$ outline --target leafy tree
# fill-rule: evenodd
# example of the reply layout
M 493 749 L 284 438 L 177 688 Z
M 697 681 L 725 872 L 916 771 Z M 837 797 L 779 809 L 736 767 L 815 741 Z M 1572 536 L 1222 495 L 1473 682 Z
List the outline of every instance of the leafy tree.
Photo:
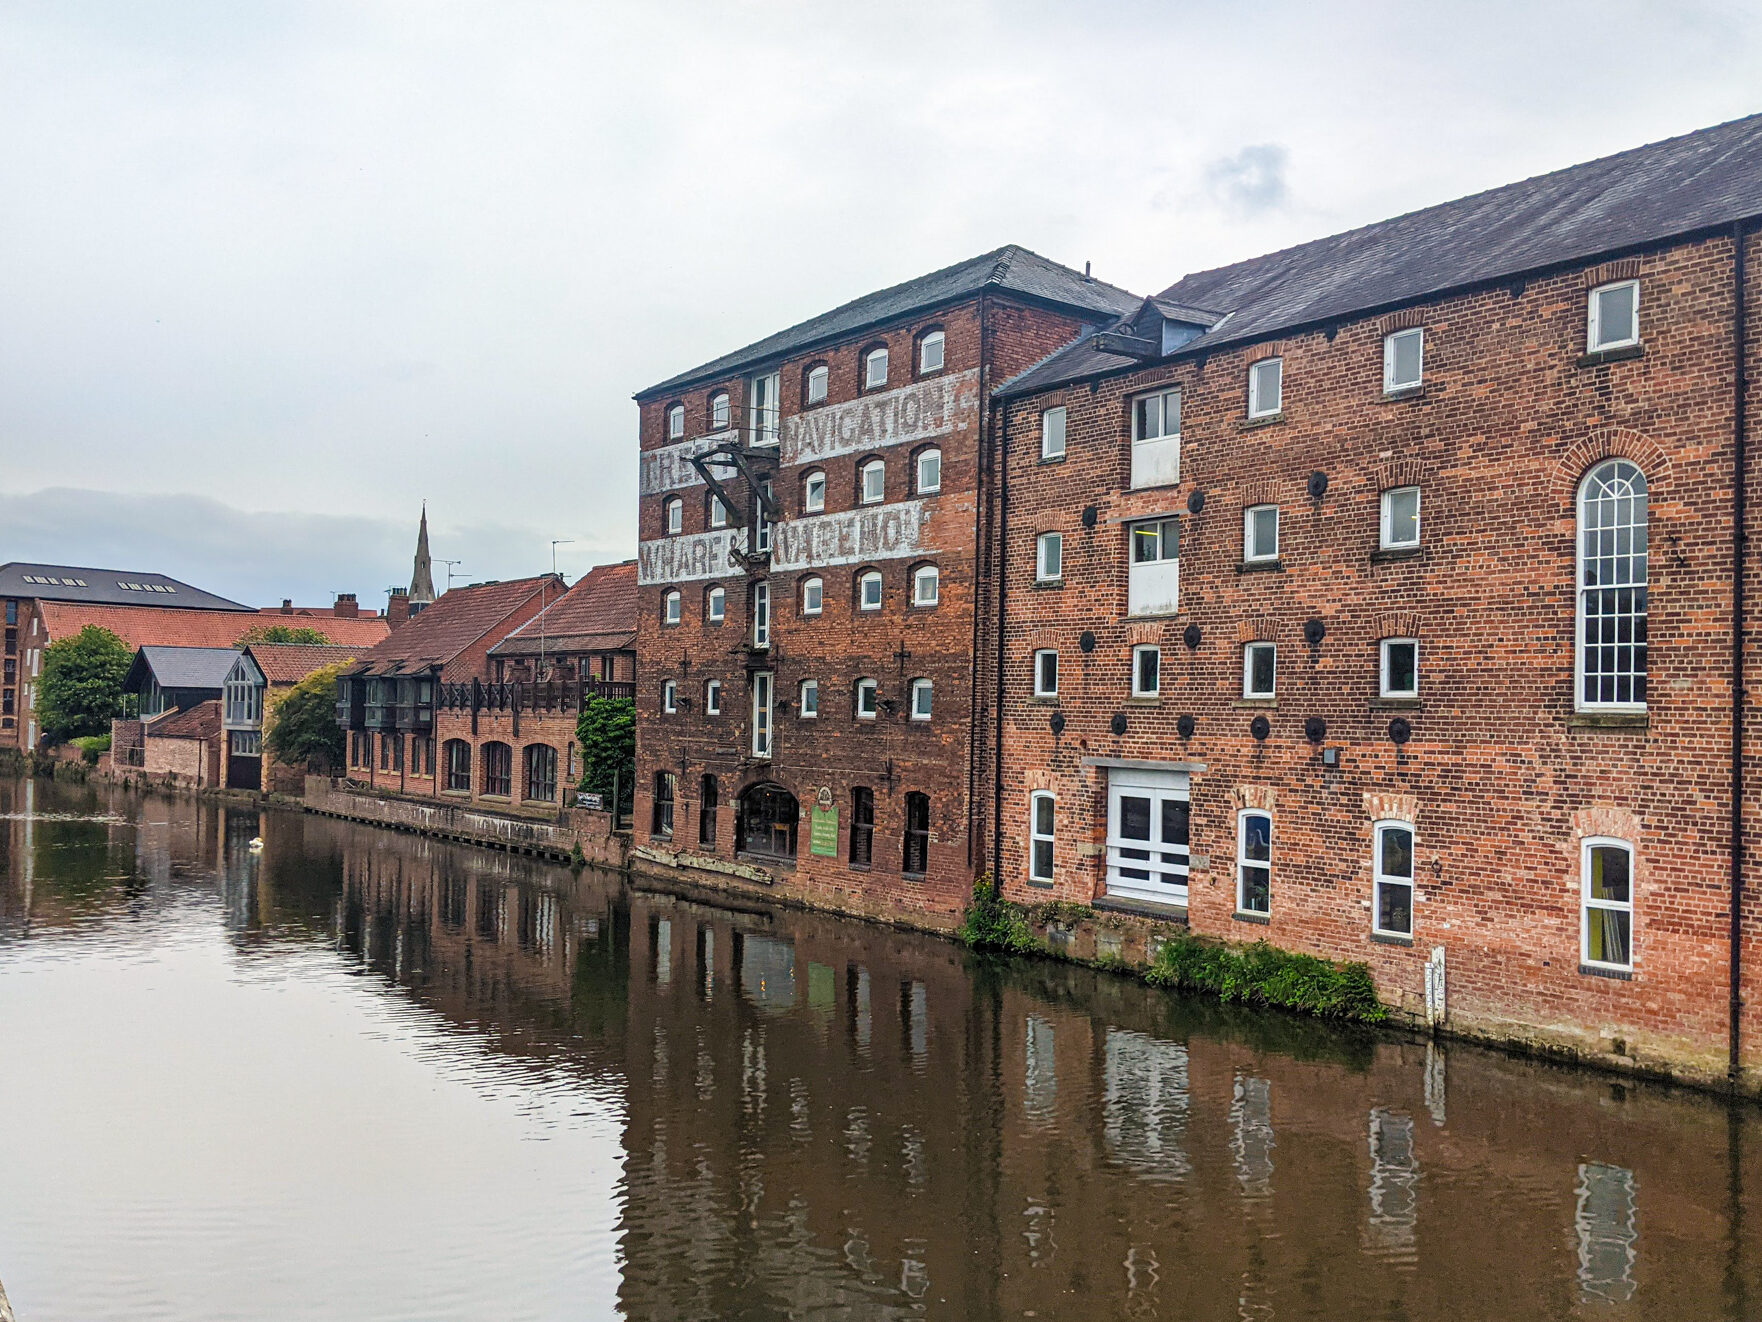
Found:
M 274 708 L 274 720 L 265 737 L 265 746 L 275 759 L 288 766 L 304 766 L 317 773 L 324 774 L 343 764 L 345 749 L 344 731 L 337 721 L 337 678 L 347 661 L 317 669 L 296 684 Z
M 241 647 L 257 644 L 302 644 L 327 645 L 332 640 L 320 630 L 307 626 L 292 626 L 281 624 L 256 626 L 244 633 L 238 640 L 237 645 Z
M 615 776 L 620 796 L 628 799 L 633 790 L 635 774 L 635 704 L 633 699 L 589 696 L 578 717 L 577 738 L 583 757 L 583 772 L 579 785 L 582 790 L 603 794 L 611 807 Z
M 125 713 L 123 687 L 134 653 L 115 633 L 97 626 L 86 626 L 77 636 L 56 641 L 45 651 L 37 701 L 38 714 L 45 735 L 54 742 L 78 736 L 108 733 L 111 720 Z

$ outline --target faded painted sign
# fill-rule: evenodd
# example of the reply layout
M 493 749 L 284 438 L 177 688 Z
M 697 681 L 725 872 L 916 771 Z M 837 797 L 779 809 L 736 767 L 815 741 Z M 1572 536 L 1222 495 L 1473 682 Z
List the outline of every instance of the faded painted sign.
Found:
M 782 419 L 780 461 L 789 465 L 914 442 L 953 431 L 962 410 L 976 410 L 978 399 L 978 370 L 935 378 L 840 404 L 824 406 Z
M 801 519 L 787 520 L 771 528 L 771 571 L 784 572 L 919 555 L 928 551 L 923 534 L 928 517 L 922 501 L 908 501 Z
M 739 571 L 738 563 L 730 558 L 731 547 L 745 548 L 747 532 L 741 528 L 719 530 L 690 535 L 663 538 L 642 542 L 639 547 L 639 584 L 646 585 L 673 583 L 727 576 Z
M 644 453 L 640 457 L 640 492 L 644 495 L 652 495 L 703 484 L 702 479 L 690 462 L 691 458 L 737 441 L 737 433 L 732 429 L 675 443 Z

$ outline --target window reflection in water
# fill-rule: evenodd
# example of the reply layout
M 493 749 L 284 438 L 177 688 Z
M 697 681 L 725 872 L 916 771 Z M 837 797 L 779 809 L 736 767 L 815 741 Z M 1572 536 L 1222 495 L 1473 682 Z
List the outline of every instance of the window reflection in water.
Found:
M 1581 1294 L 1587 1299 L 1616 1303 L 1628 1301 L 1636 1290 L 1633 1275 L 1637 1243 L 1635 1181 L 1631 1169 L 1600 1163 L 1582 1163 L 1578 1168 L 1576 1223 Z
M 1276 1144 L 1270 1113 L 1270 1081 L 1261 1078 L 1238 1075 L 1235 1081 L 1234 1097 L 1230 1112 L 1232 1134 L 1231 1147 L 1236 1175 L 1245 1197 L 1256 1199 L 1269 1197 L 1274 1166 L 1272 1152 Z
M 1108 1028 L 1105 1049 L 1104 1136 L 1112 1157 L 1147 1178 L 1163 1180 L 1179 1179 L 1190 1173 L 1191 1165 L 1183 1144 L 1189 1111 L 1188 1056 L 1186 1047 L 1131 1030 Z
M 1418 1168 L 1414 1152 L 1414 1122 L 1408 1114 L 1375 1108 L 1369 1114 L 1369 1151 L 1371 1167 L 1367 1245 L 1375 1253 L 1413 1261 L 1414 1256 L 1417 1201 Z

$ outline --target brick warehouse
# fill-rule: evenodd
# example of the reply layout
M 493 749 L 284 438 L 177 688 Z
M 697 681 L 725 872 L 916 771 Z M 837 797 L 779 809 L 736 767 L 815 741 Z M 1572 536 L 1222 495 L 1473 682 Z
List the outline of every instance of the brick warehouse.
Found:
M 974 571 L 982 511 L 982 447 L 991 388 L 1080 335 L 1137 307 L 1138 298 L 1018 248 L 1006 248 L 858 300 L 640 393 L 641 456 L 636 861 L 740 875 L 853 911 L 953 923 L 967 901 L 981 850 L 973 784 L 981 770 L 972 692 L 980 631 Z
M 1758 571 L 1733 529 L 1754 527 L 1755 461 L 1744 467 L 1746 420 L 1757 406 L 1762 117 L 1753 117 L 1195 276 L 1004 385 L 991 441 L 1003 458 L 1000 619 L 983 686 L 1003 713 L 992 761 L 989 844 L 1005 895 L 1024 902 L 1052 897 L 1183 921 L 1201 933 L 1368 962 L 1384 999 L 1465 1032 L 1533 1042 L 1626 1064 L 1757 1086 L 1756 978 L 1756 897 L 1742 886 L 1742 842 L 1756 837 L 1756 749 L 1742 677 L 1754 660 Z

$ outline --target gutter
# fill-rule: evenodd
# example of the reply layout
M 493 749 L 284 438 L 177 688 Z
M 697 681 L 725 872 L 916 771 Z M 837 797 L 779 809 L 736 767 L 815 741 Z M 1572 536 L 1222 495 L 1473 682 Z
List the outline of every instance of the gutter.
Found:
M 1729 1053 L 1728 1078 L 1735 1088 L 1741 1077 L 1742 958 L 1744 879 L 1743 795 L 1745 790 L 1744 727 L 1746 602 L 1745 585 L 1747 539 L 1747 277 L 1744 221 L 1732 224 L 1734 309 L 1733 319 L 1734 397 L 1733 544 L 1731 743 L 1729 998 Z

